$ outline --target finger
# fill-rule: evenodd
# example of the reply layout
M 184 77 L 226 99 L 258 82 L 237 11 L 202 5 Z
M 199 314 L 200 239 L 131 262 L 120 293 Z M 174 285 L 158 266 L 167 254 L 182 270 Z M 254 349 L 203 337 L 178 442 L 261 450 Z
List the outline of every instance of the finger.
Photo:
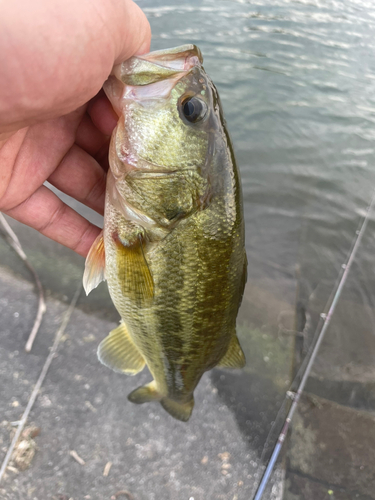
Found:
M 109 138 L 107 144 L 104 144 L 102 148 L 99 150 L 95 156 L 95 160 L 101 165 L 102 168 L 106 173 L 109 169 L 109 150 L 110 140 Z
M 27 128 L 20 130 L 13 134 L 6 140 L 0 141 L 0 210 L 1 212 L 4 194 L 5 194 L 11 181 L 13 172 L 13 165 L 15 164 L 19 154 L 20 149 L 27 134 L 28 130 Z
M 41 186 L 59 164 L 74 143 L 76 131 L 84 113 L 84 109 L 82 108 L 68 115 L 36 125 L 20 131 L 13 135 L 3 147 L 0 153 L 0 169 L 6 172 L 11 172 L 11 176 L 4 184 L 6 189 L 1 199 L 0 209 L 10 209 L 20 204 Z M 0 176 L 0 184 L 3 180 Z
M 103 169 L 93 157 L 76 145 L 74 145 L 68 152 L 53 173 L 49 176 L 48 181 L 58 189 L 101 214 L 104 212 L 104 206 L 106 182 L 106 175 Z
M 8 55 L 2 62 L 0 85 L 0 132 L 9 132 L 33 123 L 69 113 L 89 100 L 98 93 L 111 71 L 114 64 L 126 59 L 137 53 L 142 53 L 149 50 L 151 36 L 149 23 L 140 8 L 131 0 L 51 0 L 47 2 L 43 0 L 20 0 L 16 2 L 3 2 L 1 18 L 4 36 L 0 37 L 0 53 Z
M 110 140 L 110 136 L 118 121 L 118 117 L 103 90 L 101 90 L 90 102 L 87 108 L 87 112 L 90 117 L 93 124 L 107 139 L 107 143 L 103 144 L 99 151 L 94 154 L 95 158 L 105 171 L 108 171 L 109 167 L 108 153 Z
M 149 22 L 140 7 L 131 0 L 117 0 L 116 3 L 118 8 L 122 10 L 121 14 L 121 18 L 118 19 L 118 26 L 113 35 L 117 37 L 117 49 L 114 64 L 117 64 L 136 54 L 143 54 L 149 52 L 151 40 L 151 30 Z M 124 29 L 124 22 L 128 29 Z
M 108 143 L 109 136 L 104 134 L 95 126 L 90 117 L 87 113 L 83 116 L 82 120 L 77 129 L 75 143 L 81 148 L 94 157 L 103 146 Z
M 101 132 L 105 135 L 109 136 L 112 132 L 116 125 L 118 120 L 118 117 L 108 99 L 102 90 L 95 98 L 91 100 L 88 106 L 87 112 L 91 118 L 92 122 L 97 128 Z
M 21 204 L 5 213 L 15 219 L 37 230 L 49 238 L 73 250 L 84 257 L 86 256 L 93 242 L 101 230 L 92 224 L 59 199 L 56 195 L 45 186 L 41 186 L 34 194 Z

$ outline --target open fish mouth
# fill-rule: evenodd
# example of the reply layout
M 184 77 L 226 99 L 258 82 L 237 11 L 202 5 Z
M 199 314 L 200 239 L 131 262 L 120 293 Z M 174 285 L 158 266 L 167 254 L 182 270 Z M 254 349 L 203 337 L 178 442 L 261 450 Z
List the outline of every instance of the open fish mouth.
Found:
M 115 66 L 109 78 L 104 85 L 104 89 L 112 104 L 116 110 L 116 98 L 119 99 L 129 98 L 133 100 L 140 101 L 146 99 L 161 98 L 167 96 L 178 81 L 188 73 L 193 67 L 202 67 L 203 59 L 200 49 L 196 46 L 192 44 L 187 44 L 182 46 L 174 48 L 151 52 L 147 54 L 138 56 L 134 56 L 119 65 Z
M 140 56 L 135 56 L 115 67 L 112 74 L 126 85 L 139 86 L 148 85 L 163 80 L 179 76 L 181 77 L 189 71 L 195 66 L 201 66 L 203 59 L 199 48 L 192 44 L 188 44 L 176 48 L 151 52 L 148 54 Z

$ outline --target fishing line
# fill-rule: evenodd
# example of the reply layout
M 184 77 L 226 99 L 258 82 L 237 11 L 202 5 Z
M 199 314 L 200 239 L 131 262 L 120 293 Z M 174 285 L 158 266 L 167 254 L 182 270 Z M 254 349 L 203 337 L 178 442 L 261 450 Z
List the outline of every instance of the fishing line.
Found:
M 28 403 L 20 421 L 18 422 L 18 426 L 15 434 L 9 447 L 0 469 L 0 483 L 3 478 L 17 442 L 20 437 L 29 415 L 36 400 L 49 368 L 56 353 L 61 339 L 69 322 L 71 316 L 74 310 L 82 289 L 82 284 L 80 283 L 68 307 L 63 316 L 61 324 L 56 333 L 54 342 L 44 364 L 38 379 L 30 396 Z
M 5 232 L 5 236 L 8 243 L 15 251 L 20 258 L 22 259 L 34 278 L 39 295 L 39 300 L 38 309 L 34 324 L 28 338 L 25 348 L 25 352 L 30 352 L 42 321 L 43 316 L 46 311 L 46 306 L 43 288 L 38 275 L 36 271 L 28 259 L 17 236 L 14 232 L 1 212 L 0 213 L 0 222 Z
M 296 392 L 288 391 L 287 397 L 292 397 L 292 402 L 286 418 L 272 453 L 255 494 L 253 500 L 261 500 L 286 437 L 293 417 L 309 376 L 320 347 L 344 286 L 350 269 L 361 241 L 367 225 L 371 211 L 375 202 L 375 191 L 370 204 L 367 208 L 359 230 L 356 231 L 356 235 L 346 263 L 341 266 L 341 275 L 338 279 L 338 284 L 335 292 L 331 301 L 329 300 L 326 307 L 327 313 L 321 313 L 315 336 L 316 339 L 305 358 L 305 359 L 292 384 L 303 374 Z M 282 409 L 285 403 L 285 399 L 282 407 Z

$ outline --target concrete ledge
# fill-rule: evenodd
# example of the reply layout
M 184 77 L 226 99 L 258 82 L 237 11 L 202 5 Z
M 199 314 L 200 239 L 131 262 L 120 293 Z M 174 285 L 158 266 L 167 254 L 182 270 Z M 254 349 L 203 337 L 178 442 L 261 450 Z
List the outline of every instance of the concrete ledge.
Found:
M 327 498 L 315 494 L 322 486 L 313 485 L 314 482 L 324 486 L 328 490 L 337 490 L 341 496 L 333 497 L 337 499 L 356 498 L 375 499 L 375 417 L 368 413 L 358 411 L 315 396 L 305 395 L 302 399 L 294 420 L 289 445 L 287 478 L 289 482 L 289 493 L 298 492 L 296 499 L 313 500 Z M 286 496 L 290 500 L 295 500 L 293 496 Z M 296 474 L 306 479 L 296 478 Z

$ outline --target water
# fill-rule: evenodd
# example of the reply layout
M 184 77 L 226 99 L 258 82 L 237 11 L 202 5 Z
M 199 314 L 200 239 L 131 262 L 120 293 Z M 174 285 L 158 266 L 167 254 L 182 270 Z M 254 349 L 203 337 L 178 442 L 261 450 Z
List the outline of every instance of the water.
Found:
M 180 2 L 161 0 L 139 0 L 139 4 L 146 12 L 153 31 L 152 50 L 194 42 L 200 47 L 204 56 L 204 65 L 219 90 L 242 176 L 246 225 L 246 242 L 249 261 L 249 277 L 239 321 L 239 332 L 248 360 L 248 373 L 262 380 L 251 418 L 256 419 L 263 431 L 254 437 L 254 426 L 246 432 L 245 417 L 237 416 L 248 440 L 258 439 L 261 449 L 280 400 L 275 394 L 283 393 L 291 378 L 292 369 L 311 340 L 318 319 L 335 284 L 341 265 L 345 262 L 358 226 L 375 188 L 374 140 L 375 136 L 375 6 L 373 2 L 361 0 L 253 0 L 211 0 Z M 375 217 L 372 213 L 368 228 L 314 371 L 310 387 L 316 393 L 347 406 L 374 411 L 372 399 L 365 384 L 375 381 L 375 275 L 373 262 Z M 225 400 L 235 393 L 239 402 L 251 399 L 255 394 L 238 389 L 238 381 L 227 387 L 216 380 Z M 305 340 L 293 335 L 294 329 L 305 330 Z M 262 419 L 257 412 L 257 403 L 261 407 Z M 263 380 L 273 381 L 269 387 Z
M 314 273 L 324 266 L 335 266 L 338 251 L 342 250 L 341 260 L 350 245 L 359 214 L 370 199 L 375 179 L 374 161 L 375 65 L 373 53 L 374 43 L 375 8 L 366 2 L 218 1 L 165 2 L 152 0 L 139 2 L 149 18 L 153 32 L 153 50 L 190 42 L 198 44 L 204 55 L 206 69 L 219 89 L 242 175 L 246 217 L 247 243 L 251 270 L 258 276 L 270 275 L 269 263 L 285 267 L 285 272 L 293 275 L 296 262 L 307 237 L 313 240 L 311 262 L 315 261 Z
M 238 323 L 238 334 L 248 362 L 242 371 L 212 370 L 196 389 L 202 395 L 192 420 L 181 432 L 166 419 L 149 423 L 150 435 L 135 417 L 131 435 L 146 447 L 150 436 L 166 439 L 157 459 L 150 459 L 150 468 L 137 475 L 132 468 L 128 475 L 134 483 L 139 478 L 162 486 L 171 498 L 181 500 L 180 485 L 202 487 L 195 500 L 248 500 L 259 478 L 262 453 L 268 454 L 277 434 L 272 432 L 265 449 L 266 440 L 297 366 L 312 338 L 317 323 L 351 247 L 359 223 L 375 189 L 374 129 L 375 109 L 375 4 L 369 0 L 253 0 L 189 0 L 139 0 L 151 23 L 153 33 L 152 50 L 195 42 L 203 51 L 205 68 L 218 87 L 242 176 L 249 275 Z M 366 435 L 375 436 L 364 426 L 375 413 L 375 292 L 374 239 L 375 217 L 373 213 L 306 390 L 327 400 L 311 399 L 301 401 L 303 410 L 296 414 L 292 437 L 286 444 L 287 459 L 279 468 L 273 494 L 264 498 L 316 500 L 335 497 L 329 492 L 337 490 L 337 498 L 373 498 L 373 468 L 369 453 L 374 447 Z M 62 248 L 52 250 L 39 239 L 30 238 L 28 253 L 46 286 L 70 296 L 70 285 L 80 279 L 82 262 L 69 254 L 65 260 Z M 111 442 L 119 427 L 124 434 L 130 428 L 118 426 L 106 421 L 109 448 L 119 444 L 119 462 L 140 467 L 130 452 L 125 463 L 122 442 Z M 98 313 L 109 307 L 118 320 L 104 285 L 87 299 Z M 230 471 L 226 477 L 215 461 L 222 442 L 233 445 Z M 112 411 L 123 411 L 111 384 Z M 199 457 L 186 443 L 199 435 Z M 200 459 L 210 454 L 211 468 L 207 473 Z M 155 498 L 154 488 L 145 486 L 145 498 Z M 165 486 L 163 477 L 173 473 L 177 477 Z M 284 467 L 287 480 L 283 497 L 281 482 Z M 118 386 L 125 390 L 118 376 L 111 373 Z M 159 483 L 151 474 L 160 467 Z M 139 414 L 146 419 L 152 405 Z M 91 435 L 103 436 L 100 427 Z M 86 361 L 90 368 L 94 355 Z M 208 481 L 213 493 L 205 488 Z

